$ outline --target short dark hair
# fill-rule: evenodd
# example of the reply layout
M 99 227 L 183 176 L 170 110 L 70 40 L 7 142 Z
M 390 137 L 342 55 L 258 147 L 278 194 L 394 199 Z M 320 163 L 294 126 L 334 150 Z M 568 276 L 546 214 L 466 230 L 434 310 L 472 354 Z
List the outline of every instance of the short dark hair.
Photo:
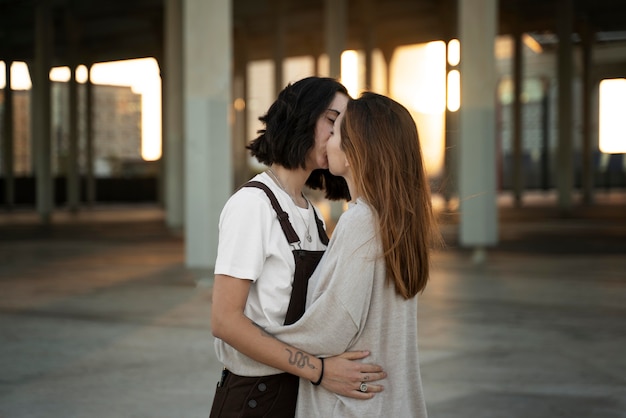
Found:
M 333 78 L 321 77 L 308 77 L 287 85 L 279 94 L 277 99 L 270 107 L 265 115 L 258 118 L 266 127 L 258 131 L 259 136 L 246 147 L 259 162 L 268 166 L 275 163 L 288 169 L 305 168 L 306 156 L 315 144 L 315 127 L 320 116 L 324 113 L 338 92 L 349 96 L 346 87 Z M 306 184 L 313 189 L 324 189 L 328 199 L 340 199 L 349 196 L 344 178 L 334 176 L 327 170 L 314 170 Z

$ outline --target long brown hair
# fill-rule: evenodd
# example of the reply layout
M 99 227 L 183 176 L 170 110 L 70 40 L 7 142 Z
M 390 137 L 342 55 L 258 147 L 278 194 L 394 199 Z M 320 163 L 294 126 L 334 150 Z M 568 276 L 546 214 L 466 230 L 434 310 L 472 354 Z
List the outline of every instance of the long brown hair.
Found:
M 349 102 L 341 128 L 341 144 L 352 169 L 357 193 L 376 211 L 387 272 L 387 280 L 392 281 L 398 293 L 408 300 L 424 289 L 429 277 L 429 254 L 433 243 L 439 241 L 439 234 L 432 210 L 430 188 L 424 167 L 417 129 L 414 120 L 406 108 L 390 98 L 366 91 L 357 99 Z

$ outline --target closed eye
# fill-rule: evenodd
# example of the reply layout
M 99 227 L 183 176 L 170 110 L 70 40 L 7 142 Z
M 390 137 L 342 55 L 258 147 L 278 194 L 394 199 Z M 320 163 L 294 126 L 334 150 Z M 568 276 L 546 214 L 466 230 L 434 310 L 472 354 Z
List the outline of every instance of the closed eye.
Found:
M 328 109 L 326 115 L 327 120 L 330 121 L 334 126 L 334 124 L 340 113 L 340 112 L 334 109 Z

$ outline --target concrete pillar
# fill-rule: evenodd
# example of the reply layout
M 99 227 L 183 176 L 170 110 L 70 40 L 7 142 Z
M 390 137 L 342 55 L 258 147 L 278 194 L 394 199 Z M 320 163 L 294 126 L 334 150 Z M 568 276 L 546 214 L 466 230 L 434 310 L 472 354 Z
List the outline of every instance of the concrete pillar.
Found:
M 91 79 L 91 64 L 88 67 L 88 74 L 85 89 L 85 94 L 86 98 L 85 105 L 85 115 L 86 119 L 85 124 L 85 142 L 85 161 L 86 165 L 85 169 L 86 181 L 86 200 L 89 206 L 94 206 L 96 199 L 96 186 L 94 172 L 94 147 L 93 140 L 94 136 L 93 131 L 93 104 L 94 88 Z
M 346 41 L 347 15 L 347 0 L 325 0 L 325 29 L 326 49 L 329 60 L 329 77 L 341 79 L 341 55 L 345 48 Z M 330 201 L 330 217 L 332 221 L 337 221 L 343 212 L 343 203 L 338 201 Z
M 284 70 L 285 48 L 285 35 L 286 33 L 284 11 L 284 0 L 272 0 L 272 7 L 274 19 L 273 48 L 274 72 L 274 88 L 275 96 L 276 98 L 284 86 Z
M 35 98 L 36 96 L 34 86 L 31 86 L 31 90 L 29 90 L 29 113 L 31 117 L 29 119 L 29 129 L 30 133 L 29 140 L 29 152 L 28 154 L 30 162 L 29 170 L 32 177 L 36 178 L 37 163 L 35 149 L 36 151 L 35 137 L 36 139 L 37 126 L 35 118 L 36 110 Z M 32 84 L 35 74 L 35 64 L 34 59 L 26 61 L 30 79 Z
M 164 209 L 166 225 L 167 225 L 167 211 L 165 205 L 166 194 L 165 187 L 166 179 L 164 151 L 165 147 L 165 138 L 167 127 L 167 123 L 165 113 L 166 100 L 165 95 L 166 83 L 165 76 L 165 62 L 164 51 L 160 54 L 155 54 L 155 58 L 159 71 L 159 77 L 161 92 L 161 106 L 160 110 L 161 114 L 161 122 L 160 126 L 161 130 L 161 155 L 158 160 L 154 161 L 156 164 L 155 176 L 156 184 L 156 201 L 160 207 Z M 174 231 L 181 232 L 179 228 L 175 228 Z M 182 186 L 182 176 L 181 178 L 181 188 Z M 165 39 L 165 31 L 163 36 Z M 163 44 L 166 43 L 164 39 Z
M 448 209 L 452 211 L 451 203 L 453 198 L 457 193 L 458 183 L 458 175 L 457 171 L 458 165 L 458 133 L 459 111 L 449 111 L 446 104 L 445 117 L 445 145 L 444 168 L 443 191 L 443 196 Z M 459 66 L 452 66 L 446 58 L 446 75 L 453 70 Z M 446 57 L 448 56 L 448 50 L 449 40 L 446 45 Z M 447 83 L 448 77 L 446 76 L 446 97 L 448 96 L 447 91 L 448 86 Z
M 76 79 L 76 73 L 78 65 L 79 40 L 80 28 L 71 11 L 68 9 L 65 14 L 66 32 L 66 36 L 68 40 L 68 50 L 70 73 L 70 78 L 68 84 L 69 127 L 68 144 L 68 151 L 66 165 L 66 179 L 67 201 L 68 206 L 71 212 L 77 212 L 80 199 L 80 176 L 78 160 L 78 123 L 79 125 L 78 112 L 79 105 L 78 96 L 78 83 Z
M 360 0 L 359 6 L 361 15 L 362 40 L 364 48 L 365 58 L 365 73 L 364 75 L 365 81 L 364 85 L 366 90 L 371 90 L 373 85 L 373 51 L 376 45 L 375 20 L 375 8 L 376 6 L 372 0 Z
M 341 76 L 341 55 L 345 48 L 346 43 L 347 13 L 347 0 L 325 0 L 325 29 L 326 49 L 329 59 L 329 77 L 340 79 Z
M 314 75 L 316 76 L 320 76 L 320 53 L 319 53 L 316 51 L 313 56 L 314 64 Z
M 32 80 L 33 108 L 33 125 L 35 129 L 33 139 L 35 160 L 36 186 L 36 202 L 37 210 L 43 224 L 49 224 L 53 209 L 53 182 L 51 168 L 51 85 L 49 77 L 53 33 L 49 6 L 47 2 L 42 2 L 37 5 L 35 12 L 35 51 L 34 68 Z
M 165 26 L 164 49 L 165 65 L 163 71 L 163 91 L 164 150 L 162 159 L 164 166 L 165 217 L 168 228 L 174 231 L 182 231 L 184 223 L 184 141 L 183 82 L 183 32 L 182 21 L 183 17 L 182 0 L 166 0 L 165 5 Z
M 541 130 L 542 134 L 541 145 L 541 188 L 546 192 L 550 187 L 550 148 L 549 144 L 550 126 L 550 102 L 551 104 L 550 95 L 550 80 L 547 78 L 543 80 L 543 89 L 544 93 L 541 106 Z
M 5 78 L 6 82 L 4 90 L 3 138 L 2 145 L 2 162 L 4 182 L 4 199 L 6 207 L 10 209 L 14 206 L 15 202 L 14 159 L 14 145 L 13 98 L 13 92 L 11 86 L 11 71 L 12 61 L 6 59 L 5 64 Z
M 523 84 L 523 49 L 522 34 L 519 30 L 513 35 L 514 43 L 513 76 L 514 94 L 513 107 L 512 105 L 513 115 L 513 152 L 512 159 L 513 169 L 512 186 L 514 198 L 514 203 L 516 207 L 521 207 L 522 203 L 522 195 L 524 187 L 523 152 L 523 121 L 522 114 L 523 106 L 522 102 Z
M 471 247 L 475 248 L 474 259 L 477 263 L 485 260 L 484 247 L 497 243 L 497 234 L 498 218 L 496 196 L 495 107 L 497 81 L 494 52 L 495 38 L 497 34 L 497 0 L 459 0 L 459 35 L 461 47 L 461 61 L 460 65 L 462 102 L 459 117 L 459 188 L 460 210 L 460 244 L 464 247 Z
M 582 155 L 581 182 L 583 198 L 583 203 L 589 205 L 593 203 L 593 179 L 592 156 L 592 149 L 591 145 L 592 139 L 592 92 L 593 86 L 591 72 L 592 71 L 594 34 L 588 25 L 584 25 L 582 33 L 582 98 Z
M 458 71 L 460 62 L 456 62 L 456 57 L 451 56 L 450 47 L 452 40 L 458 41 L 458 2 L 455 0 L 445 0 L 439 2 L 439 16 L 444 26 L 446 46 L 446 96 L 445 119 L 445 129 L 444 168 L 440 188 L 448 211 L 456 211 L 457 209 L 452 203 L 454 198 L 458 196 L 458 161 L 459 157 L 458 140 L 459 110 L 451 111 L 447 107 L 449 73 L 454 70 Z
M 242 28 L 241 31 L 236 32 L 241 36 L 235 39 L 236 43 L 234 50 L 234 71 L 233 88 L 232 92 L 234 100 L 233 113 L 234 111 L 233 132 L 233 153 L 234 183 L 236 187 L 242 184 L 250 178 L 252 174 L 248 162 L 248 151 L 246 147 L 248 140 L 247 134 L 248 130 L 247 112 L 246 108 L 248 103 L 247 90 L 248 83 L 247 70 L 248 61 L 247 56 L 246 36 L 240 32 L 246 29 Z
M 557 62 L 558 86 L 558 137 L 557 160 L 557 172 L 558 206 L 563 214 L 570 214 L 572 207 L 573 171 L 573 152 L 572 137 L 573 133 L 572 124 L 572 107 L 573 93 L 572 89 L 573 67 L 573 49 L 571 36 L 573 31 L 573 5 L 572 0 L 559 0 L 557 7 L 557 31 L 559 42 Z
M 390 78 L 391 70 L 391 62 L 396 48 L 390 47 L 382 47 L 381 50 L 385 63 L 385 72 L 386 76 L 385 83 L 385 90 L 382 94 L 389 95 L 391 91 L 391 76 Z
M 233 191 L 232 177 L 231 134 L 229 123 L 229 114 L 231 102 L 232 26 L 232 0 L 216 0 L 209 2 L 202 0 L 184 0 L 183 26 L 184 30 L 183 47 L 184 52 L 185 172 L 185 222 L 186 266 L 202 275 L 211 275 L 217 251 L 219 216 L 224 204 Z
M 70 69 L 71 74 L 68 87 L 69 87 L 69 141 L 66 176 L 67 198 L 70 211 L 74 212 L 78 211 L 80 187 L 80 175 L 78 165 L 78 84 L 76 78 L 76 66 L 72 65 Z

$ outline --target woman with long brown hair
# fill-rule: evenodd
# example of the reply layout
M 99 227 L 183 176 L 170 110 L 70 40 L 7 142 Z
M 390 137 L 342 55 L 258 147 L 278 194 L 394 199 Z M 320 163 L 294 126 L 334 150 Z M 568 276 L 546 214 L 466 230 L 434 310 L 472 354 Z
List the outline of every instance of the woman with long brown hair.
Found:
M 428 180 L 423 161 L 416 124 L 407 109 L 392 99 L 373 93 L 364 93 L 359 99 L 348 102 L 346 111 L 336 121 L 342 125 L 326 143 L 330 172 L 346 179 L 352 199 L 349 209 L 341 216 L 323 258 L 310 280 L 306 312 L 298 322 L 286 327 L 269 327 L 264 330 L 274 337 L 321 357 L 331 356 L 349 350 L 370 350 L 370 360 L 383 366 L 389 377 L 381 381 L 385 389 L 368 401 L 362 402 L 337 395 L 319 386 L 301 385 L 297 406 L 297 417 L 378 417 L 382 416 L 427 417 L 421 381 L 418 352 L 418 309 L 417 296 L 426 286 L 429 276 L 430 249 L 440 239 L 432 209 Z M 364 393 L 379 392 L 365 375 L 363 380 L 354 384 L 354 390 Z

